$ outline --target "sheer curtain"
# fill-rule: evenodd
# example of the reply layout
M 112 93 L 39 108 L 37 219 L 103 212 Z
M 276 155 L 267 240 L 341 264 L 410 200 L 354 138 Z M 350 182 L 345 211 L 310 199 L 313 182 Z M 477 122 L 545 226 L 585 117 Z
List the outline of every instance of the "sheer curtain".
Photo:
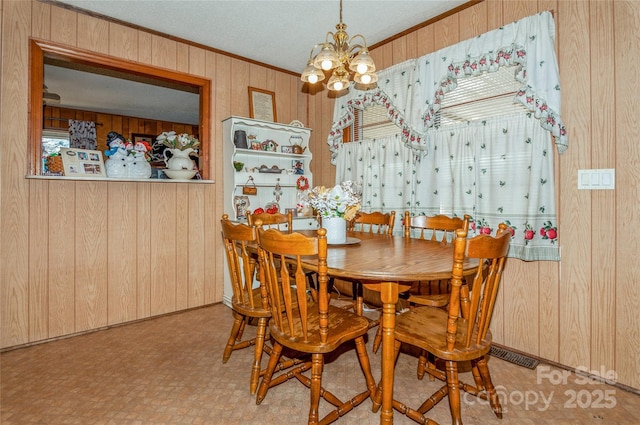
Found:
M 530 112 L 471 124 L 464 124 L 440 130 L 430 130 L 429 136 L 434 148 L 422 156 L 416 170 L 416 201 L 410 211 L 414 214 L 424 214 L 471 215 L 471 232 L 475 234 L 495 232 L 499 223 L 504 222 L 512 228 L 513 235 L 509 256 L 520 258 L 524 260 L 559 260 L 558 235 L 556 217 L 553 146 L 550 135 L 541 127 Z
M 511 227 L 513 235 L 509 256 L 528 260 L 559 260 L 558 235 L 555 204 L 553 148 L 551 138 L 529 112 L 517 115 L 450 127 L 440 130 L 431 130 L 429 136 L 433 143 L 433 149 L 418 155 L 404 144 L 400 135 L 343 144 L 339 148 L 336 167 L 336 182 L 352 180 L 363 184 L 363 211 L 397 212 L 396 233 L 401 233 L 401 214 L 407 209 L 413 215 L 427 215 L 444 214 L 451 216 L 471 215 L 470 234 L 494 233 L 499 223 L 504 222 Z
M 362 184 L 363 190 L 363 201 L 362 210 L 366 212 L 377 211 L 385 212 L 396 211 L 396 233 L 401 233 L 401 221 L 402 211 L 410 209 L 414 199 L 414 191 L 415 155 L 413 151 L 405 146 L 400 135 L 395 135 L 378 139 L 366 140 L 344 144 L 340 146 L 336 167 L 336 182 L 351 180 Z

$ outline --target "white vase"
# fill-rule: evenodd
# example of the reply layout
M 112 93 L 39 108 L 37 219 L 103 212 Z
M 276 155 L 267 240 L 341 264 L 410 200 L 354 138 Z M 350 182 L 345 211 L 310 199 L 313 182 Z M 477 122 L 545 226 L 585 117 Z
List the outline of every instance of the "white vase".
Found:
M 169 148 L 164 150 L 164 161 L 168 169 L 173 170 L 193 170 L 194 166 L 193 160 L 189 156 L 190 153 L 194 151 L 192 148 L 187 148 L 183 150 L 177 149 L 171 149 Z M 172 156 L 171 158 L 167 158 L 167 151 L 171 152 Z
M 340 217 L 322 217 L 322 227 L 326 229 L 327 244 L 342 244 L 346 243 L 347 239 L 346 233 L 347 221 Z

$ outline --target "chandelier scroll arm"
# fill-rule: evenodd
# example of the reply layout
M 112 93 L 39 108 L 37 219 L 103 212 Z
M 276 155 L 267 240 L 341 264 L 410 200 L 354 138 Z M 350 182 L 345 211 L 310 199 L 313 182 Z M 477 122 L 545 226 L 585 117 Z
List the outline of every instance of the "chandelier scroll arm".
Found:
M 367 50 L 366 40 L 364 36 L 360 34 L 356 34 L 350 38 L 348 42 L 349 49 L 347 50 L 351 53 L 355 53 L 355 49 L 358 48 L 361 50 Z M 358 37 L 362 40 L 362 44 L 353 44 L 354 42 Z

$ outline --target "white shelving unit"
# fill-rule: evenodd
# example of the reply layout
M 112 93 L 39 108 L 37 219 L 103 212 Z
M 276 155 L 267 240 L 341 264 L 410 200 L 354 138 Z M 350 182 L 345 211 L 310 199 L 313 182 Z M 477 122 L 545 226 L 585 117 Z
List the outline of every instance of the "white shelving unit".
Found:
M 236 203 L 237 196 L 248 196 L 249 210 L 254 211 L 257 207 L 265 208 L 267 204 L 276 201 L 275 188 L 279 182 L 282 193 L 278 202 L 280 211 L 284 212 L 287 208 L 296 208 L 297 200 L 297 191 L 296 182 L 301 175 L 308 179 L 310 187 L 313 187 L 313 177 L 309 167 L 313 156 L 308 147 L 311 129 L 233 116 L 223 120 L 225 211 L 231 219 L 242 221 L 247 219 L 237 214 Z M 235 131 L 244 131 L 247 137 L 248 149 L 235 147 L 234 140 Z M 253 143 L 261 143 L 271 141 L 277 144 L 276 151 L 270 151 L 251 149 Z M 243 186 L 248 185 L 251 178 L 257 189 L 257 195 L 243 195 Z M 289 148 L 294 145 L 299 145 L 304 150 L 302 154 L 282 152 L 283 147 Z M 308 222 L 309 218 L 297 217 L 294 227 L 309 228 L 301 222 Z M 303 174 L 296 174 L 295 163 L 302 163 Z M 234 162 L 240 162 L 244 164 L 241 171 L 235 171 Z M 260 172 L 260 169 L 271 171 L 274 167 L 283 171 L 276 173 Z
M 249 208 L 252 212 L 259 207 L 265 208 L 268 203 L 276 201 L 274 192 L 277 182 L 281 185 L 282 194 L 278 202 L 280 211 L 284 213 L 287 208 L 296 208 L 297 200 L 297 191 L 296 182 L 301 175 L 308 179 L 310 187 L 313 187 L 313 178 L 310 168 L 312 157 L 309 147 L 310 129 L 240 117 L 232 116 L 223 121 L 224 188 L 225 212 L 233 220 L 246 222 L 246 218 L 237 216 L 235 201 L 236 196 L 248 196 Z M 293 224 L 294 230 L 318 228 L 318 223 L 314 217 L 295 217 Z M 223 303 L 230 307 L 232 292 L 227 267 L 225 262 Z M 268 151 L 251 149 L 252 142 L 261 143 L 270 140 L 277 143 L 276 151 Z M 234 136 L 237 130 L 243 130 L 247 136 L 248 149 L 235 147 Z M 257 195 L 243 195 L 243 188 L 251 177 L 257 188 Z M 282 148 L 294 145 L 300 145 L 304 150 L 302 154 L 297 154 L 282 152 Z M 294 170 L 294 161 L 302 163 L 303 174 L 289 174 L 286 170 Z M 283 171 L 279 173 L 258 172 L 262 166 L 268 169 L 275 166 Z M 242 162 L 244 165 L 241 171 L 235 171 L 234 162 Z

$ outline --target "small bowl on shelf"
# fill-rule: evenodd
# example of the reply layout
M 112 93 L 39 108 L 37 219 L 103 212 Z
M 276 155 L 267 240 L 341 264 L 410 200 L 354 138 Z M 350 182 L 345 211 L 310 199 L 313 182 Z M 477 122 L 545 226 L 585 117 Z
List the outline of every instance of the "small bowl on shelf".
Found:
M 197 174 L 198 170 L 179 170 L 163 169 L 163 171 L 168 178 L 176 180 L 190 180 Z
M 235 161 L 234 160 L 233 165 L 235 169 L 235 170 L 239 172 L 242 171 L 243 167 L 244 167 L 244 163 L 243 162 Z

